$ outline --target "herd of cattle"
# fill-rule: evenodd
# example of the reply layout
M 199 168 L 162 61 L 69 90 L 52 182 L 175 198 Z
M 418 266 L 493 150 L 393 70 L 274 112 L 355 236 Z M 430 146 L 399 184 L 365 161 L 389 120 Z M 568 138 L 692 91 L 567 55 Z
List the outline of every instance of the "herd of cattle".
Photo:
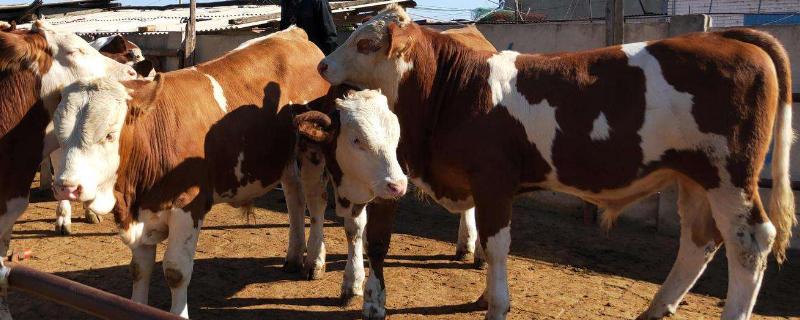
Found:
M 187 290 L 192 274 L 194 252 L 205 214 L 218 202 L 245 207 L 280 183 L 286 197 L 290 230 L 285 268 L 317 280 L 325 271 L 323 224 L 328 182 L 333 182 L 335 211 L 344 221 L 349 252 L 340 296 L 345 305 L 362 295 L 364 318 L 385 318 L 386 287 L 383 270 L 399 198 L 406 193 L 408 180 L 448 210 L 461 216 L 456 256 L 460 259 L 473 256 L 478 267 L 486 262 L 487 282 L 477 303 L 487 309 L 486 319 L 505 319 L 510 307 L 506 262 L 509 251 L 512 201 L 516 195 L 544 189 L 569 193 L 605 208 L 604 225 L 609 228 L 624 207 L 674 182 L 679 185 L 680 249 L 672 270 L 641 319 L 658 319 L 672 315 L 720 246 L 724 243 L 730 275 L 723 319 L 747 319 L 751 315 L 770 250 L 782 263 L 795 220 L 794 201 L 789 179 L 789 151 L 792 140 L 789 61 L 783 47 L 769 34 L 747 29 L 695 34 L 574 53 L 528 54 L 497 50 L 473 27 L 440 32 L 415 24 L 400 6 L 390 6 L 355 30 L 346 42 L 327 57 L 309 41 L 303 30 L 295 27 L 248 41 L 220 58 L 186 69 L 156 74 L 136 46 L 120 37 L 101 38 L 90 44 L 74 34 L 58 31 L 39 20 L 25 30 L 0 22 L 0 228 L 2 239 L 0 252 L 7 252 L 13 224 L 27 208 L 29 188 L 42 159 L 53 159 L 53 191 L 59 202 L 56 231 L 70 233 L 70 201 L 83 201 L 89 215 L 113 212 L 122 240 L 132 251 L 133 300 L 146 305 L 157 243 L 168 240 L 162 268 L 172 295 L 171 312 L 188 317 Z M 772 191 L 766 211 L 758 192 L 758 177 L 774 136 Z M 311 218 L 310 233 L 306 241 L 303 218 L 307 209 Z M 370 273 L 365 282 L 364 248 L 369 260 Z

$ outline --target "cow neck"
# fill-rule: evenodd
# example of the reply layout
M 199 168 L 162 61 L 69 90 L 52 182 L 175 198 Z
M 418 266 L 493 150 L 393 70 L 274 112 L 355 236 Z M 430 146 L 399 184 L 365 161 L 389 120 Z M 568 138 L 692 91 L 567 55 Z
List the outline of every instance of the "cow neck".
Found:
M 179 70 L 171 73 L 159 74 L 153 82 L 139 80 L 124 82 L 132 98 L 128 102 L 129 109 L 146 108 L 137 115 L 129 113 L 120 136 L 120 163 L 115 191 L 117 202 L 114 212 L 116 221 L 124 228 L 138 218 L 139 209 L 155 211 L 169 209 L 180 198 L 185 196 L 182 192 L 199 185 L 195 180 L 205 178 L 202 172 L 203 140 L 210 127 L 223 116 L 216 105 L 199 103 L 204 99 L 192 99 L 194 85 L 205 79 L 190 70 Z M 193 215 L 201 214 L 190 209 Z
M 430 142 L 436 134 L 458 124 L 478 112 L 483 104 L 475 102 L 485 99 L 487 82 L 489 53 L 475 51 L 460 44 L 451 38 L 424 27 L 418 27 L 421 33 L 421 39 L 415 41 L 415 46 L 407 56 L 414 67 L 404 76 L 399 85 L 398 98 L 393 110 L 400 120 L 402 134 L 398 152 L 400 160 L 411 177 L 425 176 L 425 166 L 432 150 Z
M 26 115 L 34 108 L 44 107 L 41 98 L 41 80 L 39 72 L 47 72 L 52 64 L 52 58 L 47 47 L 46 40 L 42 34 L 20 30 L 12 32 L 0 32 L 0 42 L 4 44 L 0 49 L 0 109 L 4 118 L 0 123 L 0 137 L 4 137 L 19 124 Z M 44 119 L 45 123 L 50 119 Z

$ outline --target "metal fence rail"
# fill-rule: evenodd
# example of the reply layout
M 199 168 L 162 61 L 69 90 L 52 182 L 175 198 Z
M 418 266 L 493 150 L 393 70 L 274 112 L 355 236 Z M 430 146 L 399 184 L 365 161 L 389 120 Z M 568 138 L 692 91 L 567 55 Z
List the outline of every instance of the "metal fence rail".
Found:
M 184 319 L 178 316 L 156 308 L 134 302 L 125 298 L 73 281 L 11 262 L 0 262 L 0 287 L 20 290 L 87 313 L 105 319 L 123 320 L 128 319 Z M 0 315 L 0 319 L 5 319 L 11 315 Z

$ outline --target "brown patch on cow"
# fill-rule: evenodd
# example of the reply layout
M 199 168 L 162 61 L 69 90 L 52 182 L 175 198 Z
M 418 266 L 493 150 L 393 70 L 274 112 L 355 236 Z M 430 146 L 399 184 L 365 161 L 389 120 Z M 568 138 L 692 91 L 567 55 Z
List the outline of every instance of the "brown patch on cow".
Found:
M 727 137 L 730 152 L 725 169 L 730 173 L 732 185 L 745 189 L 750 194 L 755 192 L 759 174 L 768 150 L 778 99 L 778 87 L 777 78 L 769 55 L 757 46 L 724 37 L 724 33 L 699 33 L 652 43 L 647 49 L 661 64 L 664 77 L 676 90 L 693 95 L 692 113 L 701 132 L 718 134 Z M 686 59 L 694 63 L 685 63 Z
M 340 206 L 344 208 L 349 208 L 351 203 L 348 199 L 341 197 L 337 197 L 337 200 Z
M 351 217 L 356 218 L 360 215 L 364 208 L 366 204 L 355 204 L 352 209 L 351 213 Z
M 449 29 L 442 32 L 444 34 L 452 38 L 462 44 L 473 49 L 494 52 L 498 51 L 496 49 L 485 37 L 478 29 L 475 25 L 467 25 L 466 27 Z
M 181 272 L 175 269 L 171 268 L 165 268 L 164 271 L 164 276 L 167 283 L 170 288 L 176 288 L 181 285 L 181 283 L 183 280 L 183 276 Z
M 642 161 L 641 138 L 638 133 L 644 121 L 645 105 L 645 84 L 644 73 L 640 68 L 628 66 L 627 57 L 617 46 L 597 50 L 552 56 L 519 56 L 515 62 L 518 70 L 517 89 L 526 97 L 528 104 L 539 104 L 545 100 L 554 108 L 558 127 L 552 147 L 552 160 L 561 183 L 583 190 L 598 192 L 604 189 L 613 189 L 627 186 L 639 176 L 639 166 Z M 594 121 L 602 114 L 606 117 L 610 130 L 607 139 L 597 141 L 590 137 Z
M 50 119 L 49 113 L 40 99 L 41 89 L 40 75 L 48 71 L 52 63 L 52 57 L 43 34 L 37 32 L 10 28 L 0 32 L 0 108 L 1 112 L 0 121 L 0 185 L 0 215 L 5 214 L 7 210 L 7 201 L 14 198 L 28 197 L 29 188 L 42 157 L 43 143 L 45 128 Z
M 668 168 L 676 171 L 682 173 L 707 190 L 719 187 L 720 183 L 720 179 L 718 170 L 711 162 L 706 153 L 700 150 L 678 150 L 670 149 L 663 153 L 660 159 L 645 166 L 643 170 L 643 176 L 648 174 L 656 169 Z

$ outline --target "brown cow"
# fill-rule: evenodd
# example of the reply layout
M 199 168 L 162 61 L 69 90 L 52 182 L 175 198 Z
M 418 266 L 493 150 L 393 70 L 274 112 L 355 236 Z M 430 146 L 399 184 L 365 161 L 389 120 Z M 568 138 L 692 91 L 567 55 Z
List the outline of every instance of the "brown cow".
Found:
M 475 207 L 479 235 L 488 264 L 487 286 L 479 302 L 488 306 L 487 319 L 504 319 L 509 309 L 506 261 L 510 245 L 511 204 L 515 195 L 537 189 L 567 192 L 606 208 L 606 226 L 630 203 L 677 181 L 682 230 L 680 250 L 674 268 L 641 319 L 659 318 L 672 313 L 724 241 L 729 264 L 729 289 L 722 317 L 726 319 L 746 319 L 751 313 L 771 249 L 782 262 L 796 215 L 789 178 L 789 151 L 792 138 L 791 119 L 791 82 L 786 52 L 770 34 L 747 29 L 691 34 L 659 41 L 636 43 L 574 53 L 528 55 L 510 51 L 495 53 L 473 51 L 432 30 L 414 24 L 401 7 L 391 6 L 354 32 L 344 45 L 324 59 L 318 69 L 330 82 L 382 89 L 400 120 L 403 134 L 398 156 L 413 182 L 453 212 Z M 382 264 L 388 248 L 396 201 L 370 204 L 367 237 L 371 275 L 368 280 L 363 313 L 368 319 L 385 317 L 385 287 Z M 773 185 L 768 214 L 765 210 L 756 185 L 774 131 L 775 147 L 772 163 Z
M 298 27 L 249 41 L 221 58 L 190 68 L 157 75 L 153 81 L 135 80 L 121 84 L 103 79 L 74 85 L 66 89 L 54 119 L 57 137 L 64 151 L 61 161 L 64 170 L 56 175 L 57 198 L 82 201 L 98 214 L 113 211 L 123 241 L 133 252 L 131 267 L 134 280 L 132 300 L 147 304 L 150 278 L 155 260 L 155 245 L 167 238 L 167 246 L 163 263 L 165 278 L 172 292 L 172 312 L 188 317 L 187 290 L 192 271 L 194 253 L 203 218 L 214 203 L 248 204 L 281 183 L 286 197 L 290 220 L 290 234 L 287 267 L 302 267 L 305 235 L 303 216 L 306 200 L 312 217 L 312 233 L 309 238 L 307 267 L 311 272 L 324 269 L 324 248 L 321 235 L 326 203 L 323 167 L 328 166 L 338 196 L 346 197 L 361 207 L 375 197 L 394 198 L 404 195 L 407 181 L 395 157 L 400 132 L 397 119 L 389 110 L 386 98 L 375 91 L 351 93 L 343 100 L 336 100 L 337 109 L 324 113 L 307 111 L 292 102 L 309 103 L 322 110 L 329 110 L 329 86 L 314 69 L 324 55 Z M 299 177 L 295 159 L 296 129 L 303 135 Z M 360 239 L 363 228 L 363 224 L 347 231 Z
M 17 29 L 6 23 L 0 21 L 0 116 L 0 182 L 0 231 L 0 253 L 6 255 L 13 225 L 27 207 L 29 189 L 43 155 L 48 155 L 58 145 L 53 136 L 46 140 L 46 127 L 50 120 L 50 114 L 56 107 L 63 87 L 77 80 L 106 76 L 118 79 L 132 79 L 136 76 L 133 69 L 105 57 L 76 35 L 57 31 L 41 21 L 37 21 L 32 24 L 31 30 Z

